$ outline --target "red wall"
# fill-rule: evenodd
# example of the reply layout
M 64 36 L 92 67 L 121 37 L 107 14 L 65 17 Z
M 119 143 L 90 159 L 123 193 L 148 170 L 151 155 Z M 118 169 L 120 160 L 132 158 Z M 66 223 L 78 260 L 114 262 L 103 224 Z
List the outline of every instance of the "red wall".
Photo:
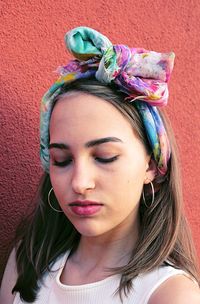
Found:
M 185 205 L 187 214 L 192 230 L 197 250 L 200 257 L 200 206 L 199 202 L 200 168 L 199 156 L 200 152 L 200 138 L 199 133 L 200 127 L 199 110 L 200 58 L 199 54 L 200 40 L 199 30 L 200 26 L 200 0 L 145 0 L 141 1 L 121 0 L 96 1 L 92 0 L 77 1 L 61 0 L 30 1 L 22 0 L 3 0 L 1 4 L 1 30 L 0 34 L 1 48 L 0 71 L 1 75 L 1 87 L 0 91 L 1 101 L 0 109 L 1 113 L 0 124 L 1 151 L 0 156 L 1 165 L 0 176 L 0 218 L 1 224 L 0 247 L 0 262 L 1 274 L 10 249 L 10 244 L 16 226 L 29 207 L 33 208 L 32 198 L 36 190 L 38 181 L 42 172 L 39 159 L 39 143 L 38 139 L 39 127 L 39 109 L 41 97 L 50 84 L 55 80 L 56 76 L 53 72 L 58 65 L 65 64 L 69 56 L 65 50 L 63 39 L 65 32 L 74 27 L 81 25 L 93 27 L 108 36 L 113 43 L 121 43 L 164 52 L 173 50 L 176 54 L 175 68 L 170 83 L 170 100 L 167 110 L 173 125 L 181 154 Z

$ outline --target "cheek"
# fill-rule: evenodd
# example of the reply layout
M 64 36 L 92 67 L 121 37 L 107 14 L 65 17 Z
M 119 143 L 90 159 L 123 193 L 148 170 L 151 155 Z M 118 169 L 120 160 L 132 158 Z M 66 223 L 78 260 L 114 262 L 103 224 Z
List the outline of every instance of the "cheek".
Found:
M 137 178 L 131 178 L 133 179 L 124 180 L 124 181 L 121 187 L 121 193 L 123 197 L 129 201 L 134 201 L 132 202 L 136 203 L 140 200 L 141 192 L 142 194 L 143 185 L 143 181 Z
M 125 163 L 123 167 L 122 165 L 122 170 L 121 174 L 122 178 L 126 178 L 126 183 L 132 185 L 143 184 L 145 178 L 146 170 L 146 162 L 143 161 L 143 160 L 135 158 L 136 159 L 132 158 L 134 159 L 129 162 Z
M 64 194 L 68 187 L 67 180 L 66 181 L 66 176 L 61 174 L 56 174 L 50 167 L 50 178 L 52 186 L 54 190 L 54 192 L 59 202 L 61 201 Z
M 122 196 L 126 197 L 127 200 L 133 200 L 136 204 L 140 199 L 143 187 L 145 176 L 145 171 L 143 166 L 142 166 L 139 168 L 134 166 L 133 165 L 131 169 L 130 166 L 129 166 L 120 179 L 119 183 L 119 188 L 118 188 L 120 191 Z M 117 185 L 116 188 L 117 190 Z

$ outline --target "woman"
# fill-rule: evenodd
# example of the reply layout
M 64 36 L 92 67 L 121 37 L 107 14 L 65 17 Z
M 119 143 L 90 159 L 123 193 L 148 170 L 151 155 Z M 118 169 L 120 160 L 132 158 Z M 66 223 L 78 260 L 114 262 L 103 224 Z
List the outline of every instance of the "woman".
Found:
M 165 115 L 160 113 L 156 106 L 167 104 L 168 90 L 167 85 L 173 66 L 174 55 L 151 52 L 141 49 L 131 49 L 122 45 L 113 46 L 107 38 L 94 30 L 84 27 L 79 27 L 66 34 L 67 46 L 77 59 L 72 61 L 65 67 L 59 69 L 61 75 L 58 80 L 43 97 L 41 113 L 41 161 L 46 172 L 42 181 L 36 210 L 30 218 L 27 227 L 18 236 L 16 248 L 11 255 L 6 268 L 2 285 L 2 303 L 78 303 L 138 303 L 158 304 L 200 303 L 199 280 L 191 241 L 186 222 L 182 212 L 182 200 L 175 146 Z

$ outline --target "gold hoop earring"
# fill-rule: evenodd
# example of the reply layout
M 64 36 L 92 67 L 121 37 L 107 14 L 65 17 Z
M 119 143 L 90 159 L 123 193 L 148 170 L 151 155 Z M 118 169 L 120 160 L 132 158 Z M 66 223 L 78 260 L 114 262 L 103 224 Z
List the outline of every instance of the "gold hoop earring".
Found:
M 50 196 L 53 189 L 53 187 L 52 187 L 49 192 L 48 195 L 48 203 L 52 210 L 53 209 L 55 211 L 60 213 L 64 211 L 56 209 L 52 206 L 50 199 Z
M 143 187 L 142 195 L 144 204 L 147 208 L 151 208 L 153 206 L 155 199 L 155 192 L 153 184 L 151 180 L 149 181 L 151 182 L 149 182 L 151 186 L 152 192 L 152 198 L 151 203 L 149 206 L 146 202 L 146 201 L 144 193 L 144 189 Z

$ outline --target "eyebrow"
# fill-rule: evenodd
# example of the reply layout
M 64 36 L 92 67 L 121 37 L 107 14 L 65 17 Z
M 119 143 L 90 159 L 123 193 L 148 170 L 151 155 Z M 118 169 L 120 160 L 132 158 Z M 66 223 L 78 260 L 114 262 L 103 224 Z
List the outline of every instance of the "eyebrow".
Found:
M 88 148 L 100 145 L 105 143 L 112 142 L 119 142 L 123 143 L 124 142 L 120 139 L 116 137 L 105 137 L 107 138 L 103 138 L 92 140 L 84 144 L 86 145 L 83 145 L 87 148 Z M 48 145 L 49 149 L 55 148 L 60 149 L 66 150 L 70 149 L 70 146 L 66 144 L 62 143 L 52 143 Z

